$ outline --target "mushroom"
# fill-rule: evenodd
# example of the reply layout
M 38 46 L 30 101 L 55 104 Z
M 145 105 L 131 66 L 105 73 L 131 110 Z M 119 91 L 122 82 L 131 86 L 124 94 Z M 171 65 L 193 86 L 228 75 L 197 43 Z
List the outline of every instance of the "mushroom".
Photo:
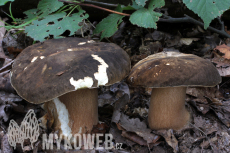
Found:
M 152 92 L 150 102 L 148 115 L 148 119 L 149 127 L 156 130 L 163 129 L 173 129 L 177 130 L 182 128 L 190 119 L 190 113 L 186 110 L 185 105 L 186 87 L 189 86 L 211 87 L 216 85 L 221 82 L 221 78 L 218 72 L 212 63 L 209 61 L 194 55 L 190 54 L 185 54 L 177 52 L 169 52 L 163 52 L 151 55 L 140 61 L 132 68 L 127 80 L 131 86 L 139 86 L 148 87 L 152 88 Z
M 77 133 L 83 134 L 91 131 L 94 125 L 98 124 L 98 93 L 97 88 L 100 86 L 107 86 L 120 81 L 126 77 L 130 70 L 130 59 L 126 52 L 116 45 L 111 43 L 97 42 L 80 38 L 66 38 L 62 39 L 54 39 L 32 45 L 23 50 L 15 60 L 11 73 L 11 83 L 13 87 L 21 97 L 31 103 L 38 104 L 44 103 L 43 108 L 48 112 L 46 116 L 53 124 L 54 130 L 67 137 L 71 134 L 73 135 Z

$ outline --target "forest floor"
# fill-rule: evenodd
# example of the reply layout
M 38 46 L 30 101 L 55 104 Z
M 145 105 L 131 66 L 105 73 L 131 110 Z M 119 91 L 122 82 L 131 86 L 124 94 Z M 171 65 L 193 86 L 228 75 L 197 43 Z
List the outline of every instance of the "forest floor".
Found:
M 226 39 L 199 26 L 187 23 L 178 24 L 158 23 L 158 30 L 140 28 L 127 22 L 123 22 L 116 33 L 111 38 L 101 40 L 109 42 L 115 43 L 125 50 L 130 57 L 132 66 L 139 61 L 152 54 L 164 51 L 177 51 L 188 54 L 194 54 L 212 62 L 216 67 L 222 77 L 222 81 L 218 86 L 212 87 L 187 87 L 185 103 L 191 115 L 191 119 L 187 126 L 178 131 L 170 129 L 168 130 L 153 130 L 149 129 L 147 122 L 149 104 L 151 93 L 151 88 L 135 87 L 130 87 L 125 80 L 108 87 L 100 87 L 98 99 L 99 105 L 99 124 L 93 128 L 92 133 L 111 133 L 113 136 L 114 148 L 109 150 L 103 149 L 98 150 L 94 149 L 90 150 L 66 150 L 61 147 L 61 150 L 42 150 L 42 134 L 48 134 L 57 132 L 52 129 L 45 129 L 40 126 L 40 135 L 37 141 L 33 145 L 33 149 L 28 141 L 25 140 L 23 150 L 20 144 L 17 144 L 15 152 L 77 152 L 81 153 L 86 152 L 98 152 L 103 153 L 112 152 L 127 153 L 131 152 L 140 153 L 145 153 L 149 152 L 156 153 L 171 153 L 175 152 L 188 153 L 226 153 L 230 152 L 230 49 L 230 39 Z M 29 109 L 33 109 L 37 118 L 42 117 L 45 113 L 39 105 L 30 104 L 18 96 L 16 92 L 10 85 L 10 74 L 11 66 L 18 54 L 26 47 L 32 44 L 31 39 L 22 34 L 12 35 L 15 31 L 11 31 L 4 36 L 2 46 L 4 51 L 0 57 L 0 135 L 1 151 L 12 152 L 13 150 L 7 140 L 7 131 L 11 119 L 15 120 L 19 126 Z M 99 36 L 91 36 L 90 30 L 85 32 L 85 37 L 99 41 Z M 120 147 L 115 147 L 117 142 Z M 57 146 L 54 141 L 54 148 Z

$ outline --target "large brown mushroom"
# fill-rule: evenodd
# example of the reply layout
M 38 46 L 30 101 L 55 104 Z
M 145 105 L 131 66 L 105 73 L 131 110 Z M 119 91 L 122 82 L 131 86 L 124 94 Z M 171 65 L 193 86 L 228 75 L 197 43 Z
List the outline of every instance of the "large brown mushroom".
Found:
M 80 132 L 81 134 L 92 131 L 93 125 L 98 124 L 98 93 L 97 88 L 100 86 L 107 86 L 120 81 L 126 77 L 130 70 L 130 62 L 129 57 L 126 52 L 116 45 L 111 43 L 96 42 L 80 38 L 65 38 L 63 39 L 58 39 L 48 40 L 42 43 L 38 43 L 28 47 L 15 59 L 11 73 L 11 82 L 13 87 L 21 97 L 31 103 L 38 104 L 45 103 L 43 106 L 48 113 L 46 116 L 53 125 L 54 129 L 65 136 L 73 135 Z
M 181 128 L 190 120 L 190 113 L 186 110 L 185 105 L 186 87 L 190 86 L 211 87 L 221 83 L 221 78 L 218 72 L 212 63 L 209 61 L 194 55 L 190 54 L 185 54 L 177 52 L 162 52 L 155 54 L 151 55 L 140 61 L 133 67 L 127 80 L 131 86 L 139 86 L 148 87 L 152 88 L 152 91 L 149 109 L 148 117 L 149 127 L 152 129 L 169 129 L 171 128 L 176 130 Z

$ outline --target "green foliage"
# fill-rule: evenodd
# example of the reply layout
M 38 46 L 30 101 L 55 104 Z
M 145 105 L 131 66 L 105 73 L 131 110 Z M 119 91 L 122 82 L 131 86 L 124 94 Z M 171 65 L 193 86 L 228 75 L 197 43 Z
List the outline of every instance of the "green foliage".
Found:
M 84 15 L 81 15 L 85 12 L 82 10 L 77 13 L 73 14 L 70 16 L 66 16 L 66 13 L 64 12 L 59 13 L 51 15 L 49 15 L 45 17 L 41 20 L 37 20 L 33 21 L 33 23 L 25 28 L 25 32 L 26 32 L 28 36 L 30 36 L 34 38 L 34 40 L 42 41 L 46 40 L 44 38 L 48 37 L 51 35 L 55 38 L 59 38 L 61 34 L 68 30 L 70 31 L 70 35 L 73 35 L 75 31 L 76 31 L 81 28 L 78 24 L 80 22 L 84 19 L 88 18 L 88 14 Z
M 58 1 L 59 0 L 41 0 L 38 5 L 39 12 L 37 13 L 40 14 L 42 15 L 40 16 L 46 16 L 56 11 L 64 5 L 63 3 Z
M 94 31 L 95 34 L 102 32 L 101 37 L 102 40 L 105 37 L 110 37 L 118 30 L 118 26 L 122 21 L 122 19 L 124 16 L 117 14 L 110 14 L 110 15 L 102 20 L 96 27 Z M 122 10 L 121 6 L 119 5 L 115 10 L 119 12 L 123 11 Z
M 165 5 L 165 4 L 164 0 L 151 0 L 149 4 L 148 9 L 143 7 L 145 4 L 146 0 L 137 0 L 132 2 L 134 3 L 130 6 L 121 8 L 122 7 L 118 7 L 119 12 L 121 12 L 124 10 L 136 10 L 130 17 L 130 22 L 133 24 L 135 24 L 141 27 L 148 28 L 157 28 L 156 23 L 161 15 L 161 13 L 159 13 L 152 11 L 156 8 L 159 8 Z M 105 37 L 109 37 L 113 35 L 117 30 L 118 29 L 118 25 L 122 22 L 122 19 L 124 16 L 116 14 L 110 14 L 109 16 L 104 19 L 97 25 L 95 31 L 94 29 L 94 33 L 98 33 L 102 32 L 101 39 Z
M 15 19 L 11 11 L 11 7 L 9 8 L 11 13 L 7 15 L 12 18 L 15 25 L 9 25 L 5 26 L 8 30 L 13 28 L 16 29 L 22 29 L 24 28 L 28 35 L 35 39 L 35 40 L 44 41 L 46 37 L 53 36 L 54 38 L 58 38 L 67 30 L 69 30 L 71 35 L 80 28 L 79 23 L 88 18 L 88 14 L 84 14 L 85 11 L 81 9 L 78 5 L 69 4 L 65 5 L 57 0 L 40 0 L 37 8 L 25 11 L 26 17 L 25 19 Z M 148 28 L 157 28 L 157 22 L 162 14 L 153 10 L 159 8 L 165 5 L 165 0 L 133 0 L 132 5 L 124 6 L 118 5 L 115 11 L 122 12 L 125 10 L 129 10 L 133 11 L 129 19 L 131 23 L 141 27 Z M 217 17 L 223 14 L 230 6 L 230 0 L 220 0 L 222 1 L 214 0 L 183 0 L 183 1 L 187 7 L 199 15 L 203 19 L 204 23 L 204 27 L 207 28 L 212 20 Z M 94 33 L 98 33 L 102 32 L 101 39 L 105 37 L 109 37 L 113 35 L 118 29 L 119 24 L 121 23 L 124 16 L 116 14 L 111 14 L 104 19 L 95 27 Z M 0 0 L 0 6 L 4 4 L 9 1 L 15 1 L 13 0 Z M 77 8 L 79 12 L 72 14 L 72 12 Z M 79 0 L 80 3 L 84 0 Z M 148 6 L 145 5 L 148 1 Z
M 161 15 L 161 13 L 158 13 L 152 10 L 156 9 L 154 8 L 159 8 L 165 5 L 165 4 L 164 0 L 151 0 L 149 4 L 148 9 L 146 8 L 142 8 L 134 12 L 130 17 L 130 22 L 133 24 L 135 24 L 141 27 L 148 28 L 155 28 L 156 30 L 157 26 L 156 23 Z
M 14 19 L 12 13 L 10 16 L 14 21 L 14 22 L 20 24 L 17 26 L 5 26 L 8 30 L 13 28 L 17 29 L 25 28 L 25 32 L 35 40 L 42 41 L 44 41 L 46 37 L 52 36 L 55 38 L 59 38 L 61 34 L 63 34 L 66 30 L 70 30 L 70 35 L 73 35 L 75 31 L 76 31 L 81 28 L 78 24 L 83 21 L 83 20 L 88 18 L 88 14 L 84 14 L 85 11 L 78 8 L 79 12 L 77 13 L 71 14 L 71 12 L 77 7 L 73 5 L 67 5 L 68 7 L 69 8 L 64 11 L 70 11 L 68 15 L 67 14 L 67 13 L 62 10 L 66 8 L 63 3 L 56 0 L 42 0 L 38 3 L 38 7 L 35 9 L 33 9 L 23 12 L 28 16 L 24 19 Z
M 15 0 L 0 0 L 0 6 L 4 5 L 9 1 L 13 2 Z
M 122 7 L 122 10 L 137 10 L 143 8 L 143 6 L 139 5 L 138 5 L 134 0 L 131 6 L 128 6 Z
M 28 10 L 24 12 L 23 13 L 28 16 L 22 21 L 27 22 L 36 18 L 37 16 L 37 11 L 39 10 L 35 9 L 31 9 L 29 10 Z
M 226 11 L 230 6 L 230 0 L 183 0 L 183 1 L 187 7 L 195 13 L 199 15 L 202 19 L 204 22 L 204 28 L 206 29 L 214 18 L 215 18 L 222 15 L 224 11 Z
M 118 26 L 122 21 L 122 19 L 124 16 L 117 14 L 110 14 L 110 15 L 102 20 L 96 27 L 94 31 L 95 34 L 102 32 L 101 37 L 102 40 L 105 37 L 110 37 L 118 30 Z
M 135 0 L 136 4 L 140 5 L 144 7 L 146 3 L 146 1 L 149 1 L 147 0 Z

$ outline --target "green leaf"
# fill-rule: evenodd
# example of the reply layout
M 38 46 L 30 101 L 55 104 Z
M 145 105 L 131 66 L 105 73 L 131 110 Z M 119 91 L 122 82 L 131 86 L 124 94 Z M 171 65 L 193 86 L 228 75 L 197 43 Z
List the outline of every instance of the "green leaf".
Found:
M 118 26 L 122 21 L 122 19 L 124 16 L 117 14 L 110 14 L 110 15 L 102 20 L 96 27 L 94 31 L 95 34 L 102 32 L 101 39 L 103 39 L 105 37 L 110 37 L 118 30 Z
M 137 10 L 143 8 L 143 6 L 139 5 L 134 1 L 133 2 L 131 6 L 132 7 Z
M 62 3 L 64 2 L 60 2 L 57 0 L 41 0 L 38 5 L 38 10 L 40 10 L 39 13 L 42 13 L 42 16 L 46 16 L 51 13 L 56 11 L 65 4 Z
M 120 4 L 118 4 L 118 5 L 115 9 L 115 11 L 122 12 L 123 9 L 122 8 Z
M 149 10 L 154 10 L 156 8 L 160 8 L 164 6 L 165 5 L 165 1 L 163 0 L 151 0 L 148 7 Z
M 143 6 L 144 7 L 146 3 L 147 0 L 135 0 L 135 2 L 139 5 Z
M 15 0 L 0 0 L 0 6 L 4 5 L 9 1 L 13 2 Z
M 223 12 L 230 8 L 230 0 L 183 0 L 183 1 L 187 7 L 199 16 L 201 17 L 204 22 L 204 28 L 206 29 L 209 25 L 213 19 L 223 14 Z
M 137 10 L 131 6 L 125 6 L 121 8 L 123 9 L 121 10 Z
M 133 1 L 132 5 L 124 6 L 123 5 L 122 10 L 137 10 L 143 8 L 143 6 L 139 5 L 134 1 Z
M 26 22 L 29 21 L 37 17 L 37 11 L 39 10 L 35 9 L 32 9 L 28 10 L 24 12 L 23 12 L 26 16 L 27 14 L 27 18 L 22 21 Z
M 156 30 L 157 26 L 156 23 L 161 15 L 161 13 L 159 13 L 152 11 L 156 8 L 159 8 L 165 5 L 165 4 L 164 0 L 151 0 L 149 4 L 148 9 L 144 8 L 142 8 L 134 12 L 130 17 L 130 22 L 133 24 L 135 24 L 141 27 L 148 28 L 155 28 Z
M 57 13 L 58 14 L 49 15 L 45 17 L 41 20 L 35 20 L 32 25 L 26 26 L 25 31 L 27 34 L 36 40 L 40 41 L 44 41 L 44 37 L 45 38 L 51 35 L 55 38 L 60 38 L 59 34 L 60 35 L 66 31 L 67 30 L 71 31 L 70 32 L 70 35 L 73 35 L 75 31 L 76 31 L 81 28 L 78 24 L 84 19 L 88 18 L 88 14 L 83 15 L 84 11 L 82 10 L 77 13 L 73 14 L 72 15 L 67 17 L 65 12 Z

